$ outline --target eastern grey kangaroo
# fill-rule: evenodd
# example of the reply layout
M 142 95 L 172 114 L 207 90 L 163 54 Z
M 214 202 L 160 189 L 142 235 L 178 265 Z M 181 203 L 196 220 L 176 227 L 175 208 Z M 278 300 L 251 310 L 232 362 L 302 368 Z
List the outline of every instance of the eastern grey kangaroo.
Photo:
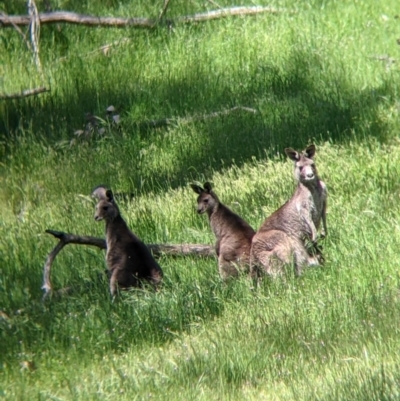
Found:
M 209 218 L 210 226 L 216 237 L 216 242 L 215 246 L 218 259 L 219 272 L 222 279 L 226 279 L 230 277 L 238 276 L 240 269 L 249 265 L 251 242 L 255 232 L 251 226 L 239 216 L 232 211 L 220 202 L 217 196 L 212 189 L 211 184 L 206 182 L 203 189 L 200 185 L 191 184 L 192 190 L 199 195 L 197 199 L 197 212 L 200 214 L 207 213 Z
M 130 230 L 120 214 L 119 208 L 115 202 L 112 191 L 101 186 L 94 189 L 92 196 L 98 198 L 94 219 L 97 221 L 105 220 L 106 230 L 106 242 L 107 246 L 106 261 L 110 277 L 110 291 L 112 296 L 116 295 L 117 287 L 124 289 L 131 287 L 140 287 L 143 281 L 147 281 L 156 286 L 161 282 L 163 275 L 162 269 L 155 260 L 147 246 Z
M 268 275 L 282 272 L 282 265 L 294 261 L 296 274 L 300 275 L 305 265 L 318 265 L 318 257 L 309 254 L 306 245 L 308 241 L 315 243 L 317 239 L 317 233 L 322 219 L 323 228 L 321 232 L 322 237 L 327 235 L 326 215 L 327 199 L 327 192 L 326 185 L 319 178 L 313 159 L 316 150 L 314 145 L 310 145 L 302 152 L 298 152 L 290 148 L 286 148 L 285 152 L 290 159 L 294 161 L 294 175 L 297 182 L 297 187 L 291 199 L 268 217 L 261 226 L 252 241 L 251 256 L 251 273 L 254 278 L 259 269 L 263 269 Z

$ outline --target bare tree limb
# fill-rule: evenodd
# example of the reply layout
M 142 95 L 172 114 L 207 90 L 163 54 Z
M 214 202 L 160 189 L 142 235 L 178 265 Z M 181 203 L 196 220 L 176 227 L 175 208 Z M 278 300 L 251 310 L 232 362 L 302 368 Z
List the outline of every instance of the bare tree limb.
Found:
M 83 236 L 79 236 L 72 234 L 67 234 L 62 232 L 51 230 L 46 230 L 46 234 L 47 233 L 51 234 L 60 240 L 59 242 L 49 254 L 47 258 L 44 266 L 43 277 L 43 282 L 42 289 L 45 291 L 44 298 L 52 292 L 52 287 L 50 277 L 51 268 L 54 260 L 58 254 L 66 245 L 71 244 L 77 244 L 90 245 L 95 246 L 101 249 L 106 249 L 106 241 L 103 239 L 93 237 Z
M 107 55 L 111 48 L 119 46 L 130 42 L 131 40 L 132 39 L 125 37 L 123 37 L 118 40 L 108 44 L 106 44 L 100 47 L 85 54 L 81 55 L 79 55 L 80 58 L 84 58 L 89 57 L 100 52 L 101 52 L 105 55 Z M 60 57 L 56 62 L 64 61 L 68 59 L 68 57 Z
M 46 233 L 50 234 L 59 239 L 58 243 L 49 254 L 44 265 L 43 276 L 43 283 L 42 288 L 45 292 L 43 298 L 46 298 L 52 291 L 50 276 L 52 264 L 58 254 L 66 245 L 71 244 L 85 245 L 94 246 L 101 249 L 106 249 L 106 242 L 104 239 L 95 237 L 72 234 L 54 230 L 46 230 Z M 181 244 L 177 245 L 157 244 L 147 244 L 148 247 L 155 257 L 158 257 L 162 255 L 175 256 L 190 256 L 211 257 L 215 256 L 214 246 L 199 244 Z
M 177 122 L 189 123 L 194 121 L 205 120 L 222 116 L 227 115 L 235 111 L 243 111 L 255 114 L 259 112 L 255 109 L 251 108 L 242 106 L 236 106 L 229 109 L 224 110 L 210 113 L 211 114 L 199 115 L 195 115 L 190 117 L 177 119 L 171 118 L 166 118 L 158 120 L 152 120 L 143 122 L 139 124 L 141 128 L 158 128 L 167 126 Z
M 76 24 L 90 26 L 117 27 L 125 27 L 130 26 L 140 28 L 152 28 L 154 24 L 154 20 L 146 18 L 131 18 L 109 17 L 100 17 L 84 15 L 72 12 L 64 11 L 60 11 L 56 12 L 44 13 L 39 14 L 39 19 L 41 24 L 64 23 Z M 4 27 L 9 27 L 13 24 L 21 26 L 22 25 L 29 25 L 31 17 L 23 15 L 17 15 L 15 16 L 0 16 L 0 24 Z
M 11 23 L 12 27 L 20 34 L 26 45 L 29 51 L 30 49 L 31 51 L 31 47 L 29 42 L 27 38 L 25 33 L 23 33 L 19 26 L 13 23 Z M 0 16 L 6 16 L 8 15 L 0 11 Z
M 293 13 L 293 12 L 288 10 L 271 7 L 257 6 L 249 7 L 241 6 L 236 7 L 224 8 L 203 13 L 198 13 L 193 15 L 178 17 L 176 21 L 178 23 L 185 23 L 202 22 L 231 16 L 250 15 L 254 15 L 262 13 L 270 13 L 275 14 L 284 12 Z
M 39 72 L 42 72 L 41 64 L 39 54 L 39 47 L 40 27 L 40 23 L 39 14 L 34 0 L 28 0 L 28 10 L 30 18 L 30 27 L 31 41 L 34 59 L 36 65 Z
M 105 55 L 107 55 L 107 54 L 112 47 L 120 46 L 121 45 L 130 42 L 130 39 L 128 38 L 122 38 L 109 44 L 104 45 L 97 49 L 93 51 L 86 54 L 86 56 L 89 56 L 100 51 Z
M 99 17 L 86 15 L 65 11 L 57 11 L 59 12 L 42 13 L 38 15 L 39 20 L 41 24 L 64 23 L 76 24 L 90 26 L 115 27 L 130 27 L 151 29 L 158 25 L 158 20 L 145 18 Z M 262 13 L 270 13 L 275 14 L 283 12 L 293 13 L 292 11 L 271 7 L 256 6 L 252 7 L 238 7 L 224 8 L 217 10 L 185 16 L 178 17 L 174 20 L 167 21 L 169 26 L 171 24 L 201 22 L 232 16 L 247 15 L 254 15 Z M 11 27 L 15 25 L 29 25 L 31 20 L 29 16 L 23 15 L 7 16 L 9 15 L 0 15 L 0 25 L 3 27 Z M 165 12 L 168 5 L 167 0 L 164 3 Z
M 26 97 L 35 95 L 51 91 L 45 87 L 39 87 L 41 88 L 37 88 L 25 90 L 20 93 L 6 94 L 0 94 L 0 99 L 14 99 Z
M 160 257 L 161 255 L 174 256 L 189 256 L 210 257 L 214 257 L 215 253 L 214 246 L 210 245 L 200 244 L 147 244 L 147 246 L 155 257 Z

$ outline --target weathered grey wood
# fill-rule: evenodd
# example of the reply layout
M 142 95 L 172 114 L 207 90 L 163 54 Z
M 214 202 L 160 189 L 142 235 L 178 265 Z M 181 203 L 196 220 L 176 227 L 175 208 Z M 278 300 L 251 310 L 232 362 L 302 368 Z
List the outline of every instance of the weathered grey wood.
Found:
M 115 17 L 100 17 L 75 13 L 67 11 L 57 11 L 59 12 L 40 13 L 39 18 L 40 24 L 64 23 L 76 24 L 90 26 L 117 27 L 130 27 L 151 29 L 158 25 L 159 19 L 140 18 L 136 17 L 129 18 Z M 255 6 L 251 7 L 238 7 L 224 8 L 207 12 L 191 15 L 178 17 L 167 21 L 167 27 L 179 23 L 186 23 L 202 22 L 231 16 L 248 15 L 253 15 L 263 13 L 270 13 L 274 14 L 284 12 L 292 12 L 287 10 L 272 7 Z M 5 27 L 9 27 L 25 25 L 29 25 L 31 20 L 28 15 L 15 15 L 11 16 L 2 14 L 0 16 L 0 26 Z M 165 10 L 168 5 L 166 2 Z M 163 11 L 161 17 L 165 14 Z
M 273 7 L 265 6 L 238 6 L 236 7 L 222 8 L 217 10 L 213 10 L 208 12 L 202 13 L 198 13 L 193 15 L 178 17 L 175 22 L 182 23 L 186 23 L 201 22 L 232 16 L 250 15 L 254 15 L 262 13 L 270 13 L 275 14 L 285 12 L 293 13 L 288 10 Z
M 239 111 L 243 111 L 248 112 L 253 114 L 257 114 L 258 112 L 257 110 L 249 107 L 240 106 L 236 106 L 231 108 L 202 115 L 201 114 L 188 117 L 184 118 L 167 118 L 156 120 L 151 120 L 142 122 L 138 125 L 142 129 L 158 128 L 168 126 L 172 124 L 176 124 L 177 122 L 184 123 L 188 123 L 216 118 L 230 114 L 232 112 Z
M 62 11 L 57 12 L 41 13 L 39 15 L 40 24 L 65 23 L 92 26 L 117 27 L 125 27 L 130 26 L 140 28 L 153 28 L 155 20 L 144 18 L 131 18 L 109 17 L 101 17 L 79 14 L 74 12 Z M 4 15 L 0 15 L 0 24 L 4 27 L 10 27 L 14 25 L 20 26 L 30 24 L 30 17 L 26 15 L 16 15 L 12 16 Z

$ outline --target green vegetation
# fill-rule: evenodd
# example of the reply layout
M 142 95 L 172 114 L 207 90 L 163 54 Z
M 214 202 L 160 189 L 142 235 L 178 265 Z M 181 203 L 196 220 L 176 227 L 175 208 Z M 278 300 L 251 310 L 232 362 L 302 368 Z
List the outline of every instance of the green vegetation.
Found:
M 269 4 L 298 12 L 221 19 L 211 22 L 150 30 L 94 28 L 58 24 L 41 26 L 40 48 L 43 76 L 38 73 L 24 42 L 15 29 L 0 29 L 0 93 L 12 93 L 45 84 L 52 93 L 0 103 L 0 399 L 37 400 L 278 400 L 391 400 L 400 399 L 400 287 L 399 260 L 400 238 L 400 119 L 400 67 L 375 56 L 400 57 L 399 1 L 283 1 Z M 311 142 L 317 143 L 317 167 L 329 190 L 328 235 L 324 245 L 326 266 L 307 270 L 299 279 L 289 270 L 283 278 L 264 280 L 258 289 L 245 277 L 224 285 L 219 279 L 216 260 L 161 257 L 165 278 L 161 292 L 129 291 L 113 303 L 109 297 L 103 252 L 88 247 L 68 246 L 55 260 L 52 277 L 54 288 L 75 287 L 71 296 L 41 302 L 42 267 L 56 241 L 43 232 L 48 228 L 102 237 L 104 226 L 93 221 L 94 206 L 87 196 L 98 183 L 110 184 L 114 190 L 134 192 L 136 198 L 119 204 L 128 225 L 147 243 L 214 243 L 205 217 L 195 214 L 195 196 L 188 184 L 193 181 L 212 180 L 220 199 L 256 227 L 293 193 L 292 165 L 282 153 L 286 146 L 302 149 Z M 54 9 L 101 15 L 157 17 L 163 1 L 50 0 Z M 168 18 L 213 9 L 213 3 L 170 0 Z M 73 132 L 85 128 L 85 112 L 100 116 L 105 133 L 77 137 Z M 25 13 L 25 1 L 0 1 L 0 10 L 10 15 Z M 111 104 L 118 109 L 121 121 L 118 128 L 106 120 L 105 109 Z M 257 113 L 239 110 L 203 120 L 190 118 L 231 109 L 237 106 L 253 108 Z M 144 121 L 174 118 L 169 127 L 145 128 Z M 105 55 L 99 48 L 124 38 Z M 233 4 L 222 0 L 217 3 L 222 6 Z M 242 0 L 235 5 L 253 5 Z

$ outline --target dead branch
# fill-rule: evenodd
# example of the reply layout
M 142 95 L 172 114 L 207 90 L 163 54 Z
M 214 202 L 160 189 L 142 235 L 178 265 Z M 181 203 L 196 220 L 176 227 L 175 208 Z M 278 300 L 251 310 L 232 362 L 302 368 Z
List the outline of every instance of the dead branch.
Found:
M 251 108 L 242 106 L 236 106 L 232 108 L 203 115 L 195 115 L 190 117 L 177 119 L 171 118 L 165 118 L 163 119 L 146 121 L 139 124 L 140 128 L 144 129 L 147 128 L 158 128 L 168 126 L 177 122 L 184 123 L 190 123 L 196 121 L 205 120 L 222 116 L 227 115 L 235 111 L 242 111 L 249 112 L 255 114 L 259 112 L 255 109 Z
M 72 234 L 48 229 L 46 233 L 50 234 L 59 239 L 58 243 L 49 254 L 44 265 L 43 276 L 43 282 L 42 289 L 45 291 L 44 298 L 48 296 L 52 291 L 50 276 L 52 264 L 58 254 L 66 245 L 71 244 L 85 245 L 94 246 L 101 249 L 106 249 L 106 243 L 105 239 L 95 237 Z M 181 244 L 177 245 L 157 244 L 149 244 L 147 245 L 155 257 L 160 257 L 161 255 L 176 256 L 190 256 L 211 257 L 215 256 L 214 246 L 199 244 Z
M 29 51 L 30 49 L 31 51 L 31 47 L 29 42 L 26 36 L 18 26 L 13 23 L 12 22 L 12 27 L 20 34 L 26 45 Z M 5 13 L 1 12 L 0 11 L 0 16 L 8 16 Z
M 32 48 L 34 60 L 38 70 L 41 74 L 42 70 L 39 55 L 39 48 L 40 26 L 40 21 L 38 11 L 34 0 L 28 0 L 28 11 L 30 19 L 30 32 Z
M 99 17 L 64 11 L 37 14 L 40 24 L 44 24 L 65 23 L 92 26 L 113 27 L 117 28 L 122 27 L 130 27 L 151 29 L 158 25 L 158 20 L 146 18 L 142 18 L 134 17 L 130 18 L 114 17 Z M 178 17 L 174 20 L 168 21 L 168 27 L 172 24 L 202 22 L 231 16 L 248 15 L 253 15 L 263 13 L 270 13 L 275 14 L 283 12 L 287 12 L 292 13 L 292 11 L 270 7 L 255 6 L 253 7 L 240 7 L 224 8 L 203 13 Z M 15 25 L 29 25 L 31 21 L 30 16 L 24 15 L 16 15 L 12 16 L 4 15 L 0 15 L 0 25 L 3 27 L 11 27 Z M 169 2 L 165 2 L 163 10 L 166 11 Z
M 130 42 L 132 40 L 129 38 L 123 37 L 123 38 L 108 44 L 106 44 L 100 47 L 85 54 L 79 56 L 80 58 L 84 58 L 89 57 L 100 52 L 101 52 L 106 56 L 109 52 L 111 48 L 119 46 Z M 68 57 L 63 57 L 59 59 L 56 61 L 64 61 L 68 59 Z
M 104 45 L 97 49 L 86 54 L 86 57 L 91 55 L 100 51 L 105 55 L 107 55 L 111 48 L 114 47 L 130 42 L 130 39 L 128 38 L 122 38 L 109 44 Z
M 52 292 L 52 287 L 50 279 L 50 273 L 52 264 L 54 260 L 58 254 L 65 246 L 69 244 L 73 244 L 90 245 L 95 246 L 101 249 L 106 249 L 106 241 L 103 239 L 93 237 L 83 236 L 78 236 L 73 234 L 69 234 L 62 232 L 51 230 L 46 230 L 46 233 L 52 234 L 52 235 L 60 240 L 58 244 L 55 247 L 50 253 L 47 258 L 44 266 L 43 279 L 43 284 L 42 288 L 45 292 L 45 296 Z
M 41 88 L 37 88 L 25 90 L 20 93 L 6 94 L 0 94 L 0 99 L 14 99 L 26 97 L 35 95 L 51 91 L 45 87 L 39 87 Z
M 255 6 L 251 7 L 239 6 L 237 7 L 224 8 L 203 13 L 198 13 L 193 15 L 187 16 L 178 17 L 176 21 L 178 23 L 185 23 L 202 22 L 232 16 L 254 15 L 262 13 L 268 13 L 275 14 L 284 12 L 293 13 L 293 11 L 271 7 L 265 6 Z
M 109 17 L 98 17 L 86 15 L 65 11 L 60 11 L 56 12 L 44 13 L 39 14 L 39 19 L 41 24 L 65 23 L 92 26 L 115 27 L 125 27 L 130 26 L 140 28 L 152 28 L 154 24 L 154 20 L 146 18 L 131 18 Z M 9 27 L 13 24 L 21 26 L 22 25 L 29 25 L 30 21 L 30 17 L 25 15 L 6 16 L 2 15 L 0 18 L 0 24 L 4 27 Z

